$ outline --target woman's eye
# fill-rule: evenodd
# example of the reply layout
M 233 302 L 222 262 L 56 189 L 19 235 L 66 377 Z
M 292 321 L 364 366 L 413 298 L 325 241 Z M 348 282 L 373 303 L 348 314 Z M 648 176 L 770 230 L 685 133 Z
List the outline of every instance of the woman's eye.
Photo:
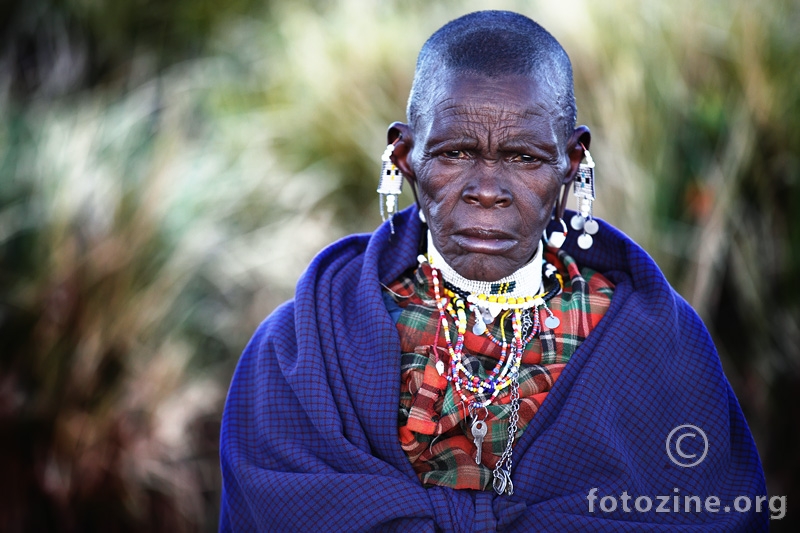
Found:
M 443 154 L 446 158 L 453 159 L 458 159 L 462 158 L 466 155 L 463 151 L 457 150 L 451 150 L 443 153 Z
M 538 162 L 539 158 L 526 154 L 519 154 L 515 157 L 520 161 L 526 163 L 531 163 Z

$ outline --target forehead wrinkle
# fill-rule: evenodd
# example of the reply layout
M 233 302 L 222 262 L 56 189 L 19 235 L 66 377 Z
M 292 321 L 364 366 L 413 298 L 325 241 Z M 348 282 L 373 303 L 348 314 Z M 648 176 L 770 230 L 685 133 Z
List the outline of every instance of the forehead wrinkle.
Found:
M 431 130 L 440 134 L 445 133 L 451 135 L 455 132 L 461 136 L 479 141 L 484 134 L 489 146 L 515 137 L 520 138 L 525 142 L 536 142 L 537 135 L 531 132 L 532 126 L 524 123 L 528 119 L 535 117 L 554 118 L 556 123 L 559 116 L 546 106 L 537 103 L 535 108 L 526 109 L 521 112 L 514 108 L 475 104 L 464 105 L 451 98 L 444 102 L 450 104 L 437 110 L 439 115 Z M 539 141 L 555 141 L 557 125 L 552 122 L 537 124 L 536 130 L 542 132 L 547 131 L 547 138 Z M 451 117 L 460 117 L 455 121 L 445 121 Z
M 531 143 L 544 148 L 553 143 L 561 144 L 563 135 L 559 132 L 564 123 L 564 110 L 551 89 L 551 80 L 511 79 L 507 85 L 500 85 L 488 91 L 483 79 L 468 76 L 461 80 L 457 77 L 440 79 L 427 102 L 427 109 L 420 109 L 425 119 L 414 124 L 415 135 L 429 140 L 425 144 L 430 145 L 460 137 L 482 144 L 487 141 L 490 146 L 505 139 L 518 137 L 522 143 Z
M 434 104 L 434 111 L 442 114 L 442 118 L 452 115 L 489 115 L 495 117 L 494 120 L 496 122 L 506 115 L 510 115 L 525 119 L 530 117 L 551 116 L 558 115 L 558 109 L 554 109 L 540 102 L 533 102 L 531 107 L 520 110 L 505 105 L 497 106 L 491 103 L 476 103 L 462 104 L 457 98 L 449 97 Z

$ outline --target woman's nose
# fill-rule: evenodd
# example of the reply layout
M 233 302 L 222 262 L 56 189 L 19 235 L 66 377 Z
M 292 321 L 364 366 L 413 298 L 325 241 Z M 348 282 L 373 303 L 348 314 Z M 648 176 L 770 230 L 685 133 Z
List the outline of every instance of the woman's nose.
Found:
M 466 202 L 472 204 L 477 204 L 485 208 L 498 207 L 508 207 L 512 202 L 513 197 L 508 188 L 503 185 L 504 181 L 500 175 L 501 169 L 484 167 L 475 170 L 462 192 L 462 199 Z

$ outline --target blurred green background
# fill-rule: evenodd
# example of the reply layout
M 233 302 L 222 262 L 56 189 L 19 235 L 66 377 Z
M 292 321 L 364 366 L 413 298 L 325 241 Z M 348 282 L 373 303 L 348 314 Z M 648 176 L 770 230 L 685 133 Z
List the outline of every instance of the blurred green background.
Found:
M 449 20 L 474 9 L 505 8 L 531 15 L 559 39 L 573 59 L 580 121 L 592 129 L 599 184 L 597 214 L 626 231 L 655 257 L 672 283 L 704 317 L 757 441 L 771 494 L 788 496 L 788 514 L 773 530 L 796 530 L 800 489 L 800 35 L 800 6 L 792 0 L 557 2 L 238 0 L 218 3 L 207 0 L 9 0 L 0 8 L 0 531 L 215 531 L 220 485 L 217 448 L 220 415 L 229 379 L 242 348 L 259 322 L 291 292 L 305 265 L 322 246 L 350 232 L 370 232 L 379 222 L 375 187 L 388 123 L 402 119 L 416 56 L 426 37 Z

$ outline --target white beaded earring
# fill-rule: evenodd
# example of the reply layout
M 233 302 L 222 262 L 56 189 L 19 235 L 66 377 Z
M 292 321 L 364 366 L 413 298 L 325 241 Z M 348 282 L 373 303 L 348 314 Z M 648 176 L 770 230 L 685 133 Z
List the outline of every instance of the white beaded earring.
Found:
M 548 238 L 545 229 L 545 240 L 548 246 L 555 248 L 559 248 L 565 243 L 566 239 L 568 233 L 567 226 L 563 219 L 559 217 L 558 221 L 561 223 L 562 230 L 561 232 L 555 231 L 552 232 Z
M 391 231 L 394 235 L 394 229 L 392 217 L 398 210 L 399 197 L 402 191 L 403 177 L 400 171 L 391 160 L 391 156 L 395 148 L 395 143 L 399 141 L 399 138 L 387 146 L 382 156 L 382 167 L 379 185 L 377 191 L 380 196 L 380 209 L 382 220 L 390 219 Z

